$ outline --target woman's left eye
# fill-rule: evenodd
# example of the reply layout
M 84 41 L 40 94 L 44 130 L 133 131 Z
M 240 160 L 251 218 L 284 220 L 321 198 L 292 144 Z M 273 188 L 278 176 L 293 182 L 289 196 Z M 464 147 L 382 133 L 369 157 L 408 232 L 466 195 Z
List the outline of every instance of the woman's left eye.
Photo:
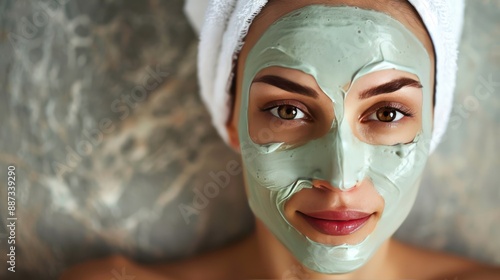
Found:
M 270 113 L 276 117 L 286 120 L 294 120 L 307 118 L 304 112 L 296 107 L 291 105 L 281 105 L 268 109 Z
M 400 120 L 407 114 L 405 114 L 398 110 L 392 107 L 383 107 L 378 109 L 367 117 L 367 120 L 372 120 L 384 122 L 395 122 Z

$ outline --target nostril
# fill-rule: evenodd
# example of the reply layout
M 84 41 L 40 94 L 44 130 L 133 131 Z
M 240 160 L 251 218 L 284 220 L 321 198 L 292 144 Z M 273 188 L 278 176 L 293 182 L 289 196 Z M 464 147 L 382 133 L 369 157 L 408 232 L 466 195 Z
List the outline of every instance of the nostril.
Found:
M 323 180 L 313 180 L 312 184 L 314 188 L 332 191 L 349 191 L 353 189 L 357 186 L 357 182 L 351 183 L 344 183 L 342 182 L 337 185 L 333 185 L 327 181 Z M 345 187 L 345 186 L 349 186 L 350 187 Z
M 312 184 L 314 188 L 327 190 L 333 188 L 327 181 L 319 180 L 314 180 L 313 179 Z
M 314 187 L 318 189 L 322 189 L 327 190 L 329 189 L 328 186 L 326 186 L 322 184 L 313 184 Z

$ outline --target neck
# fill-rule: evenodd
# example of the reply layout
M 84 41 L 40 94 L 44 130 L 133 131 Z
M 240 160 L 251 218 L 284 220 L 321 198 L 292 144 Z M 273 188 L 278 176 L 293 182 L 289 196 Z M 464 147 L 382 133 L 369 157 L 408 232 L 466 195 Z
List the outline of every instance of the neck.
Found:
M 256 237 L 259 250 L 259 258 L 261 262 L 267 278 L 276 279 L 341 279 L 345 280 L 354 279 L 386 279 L 391 277 L 394 271 L 391 267 L 389 250 L 391 241 L 389 240 L 383 243 L 374 255 L 364 266 L 353 272 L 347 274 L 337 275 L 328 275 L 322 274 L 312 271 L 300 264 L 288 250 L 287 248 L 282 245 L 260 220 L 256 219 Z

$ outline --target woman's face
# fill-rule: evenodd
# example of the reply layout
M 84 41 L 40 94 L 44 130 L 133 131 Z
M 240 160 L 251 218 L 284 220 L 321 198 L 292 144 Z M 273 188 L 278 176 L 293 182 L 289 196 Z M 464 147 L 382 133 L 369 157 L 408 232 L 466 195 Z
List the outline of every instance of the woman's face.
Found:
M 231 122 L 228 126 L 231 143 L 242 151 L 247 191 L 252 209 L 301 262 L 313 270 L 326 273 L 343 273 L 358 267 L 400 223 L 409 210 L 415 196 L 420 174 L 427 155 L 425 139 L 430 136 L 432 113 L 432 97 L 434 61 L 431 42 L 415 14 L 403 3 L 393 1 L 343 1 L 272 1 L 253 22 L 238 60 L 235 105 Z M 400 22 L 396 24 L 388 17 L 372 11 L 356 10 L 352 8 L 332 10 L 324 7 L 313 10 L 301 9 L 311 4 L 346 5 L 384 12 Z M 288 19 L 271 28 L 271 24 L 283 16 Z M 407 47 L 412 57 L 407 59 L 401 50 Z M 354 15 L 345 21 L 339 19 L 346 14 Z M 341 265 L 330 265 L 334 256 Z M 300 8 L 301 14 L 285 15 Z M 361 27 L 355 32 L 351 29 L 358 23 Z M 377 226 L 385 229 L 376 231 Z M 353 41 L 355 35 L 360 38 Z
M 320 88 L 313 77 L 298 70 L 279 67 L 268 67 L 259 72 L 254 79 L 249 92 L 248 128 L 251 140 L 255 143 L 262 145 L 277 143 L 299 146 L 324 136 L 330 130 L 335 117 L 332 101 Z M 411 142 L 422 129 L 422 88 L 418 78 L 413 74 L 396 70 L 383 70 L 365 75 L 353 83 L 345 100 L 344 121 L 348 122 L 355 136 L 363 142 L 375 145 L 392 145 Z M 285 205 L 286 219 L 301 232 L 316 242 L 334 245 L 359 243 L 374 229 L 384 209 L 384 200 L 376 190 L 371 180 L 365 178 L 348 191 L 343 191 L 326 180 L 313 180 L 314 188 L 305 188 L 290 198 Z M 348 217 L 360 218 L 368 217 L 366 222 L 358 221 L 353 223 L 343 222 L 321 221 L 313 218 L 328 219 L 340 211 L 354 211 L 359 213 L 348 213 Z

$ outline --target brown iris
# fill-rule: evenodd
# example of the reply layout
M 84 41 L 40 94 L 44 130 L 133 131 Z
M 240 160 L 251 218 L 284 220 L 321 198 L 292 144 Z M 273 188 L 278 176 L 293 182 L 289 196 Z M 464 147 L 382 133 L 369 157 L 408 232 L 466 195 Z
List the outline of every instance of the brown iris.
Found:
M 377 118 L 379 121 L 386 122 L 391 122 L 395 120 L 397 116 L 397 112 L 398 112 L 396 109 L 388 107 L 384 107 L 379 109 L 376 111 Z
M 287 120 L 291 120 L 295 118 L 297 115 L 297 108 L 293 106 L 289 105 L 282 105 L 277 108 L 277 112 L 280 118 Z

